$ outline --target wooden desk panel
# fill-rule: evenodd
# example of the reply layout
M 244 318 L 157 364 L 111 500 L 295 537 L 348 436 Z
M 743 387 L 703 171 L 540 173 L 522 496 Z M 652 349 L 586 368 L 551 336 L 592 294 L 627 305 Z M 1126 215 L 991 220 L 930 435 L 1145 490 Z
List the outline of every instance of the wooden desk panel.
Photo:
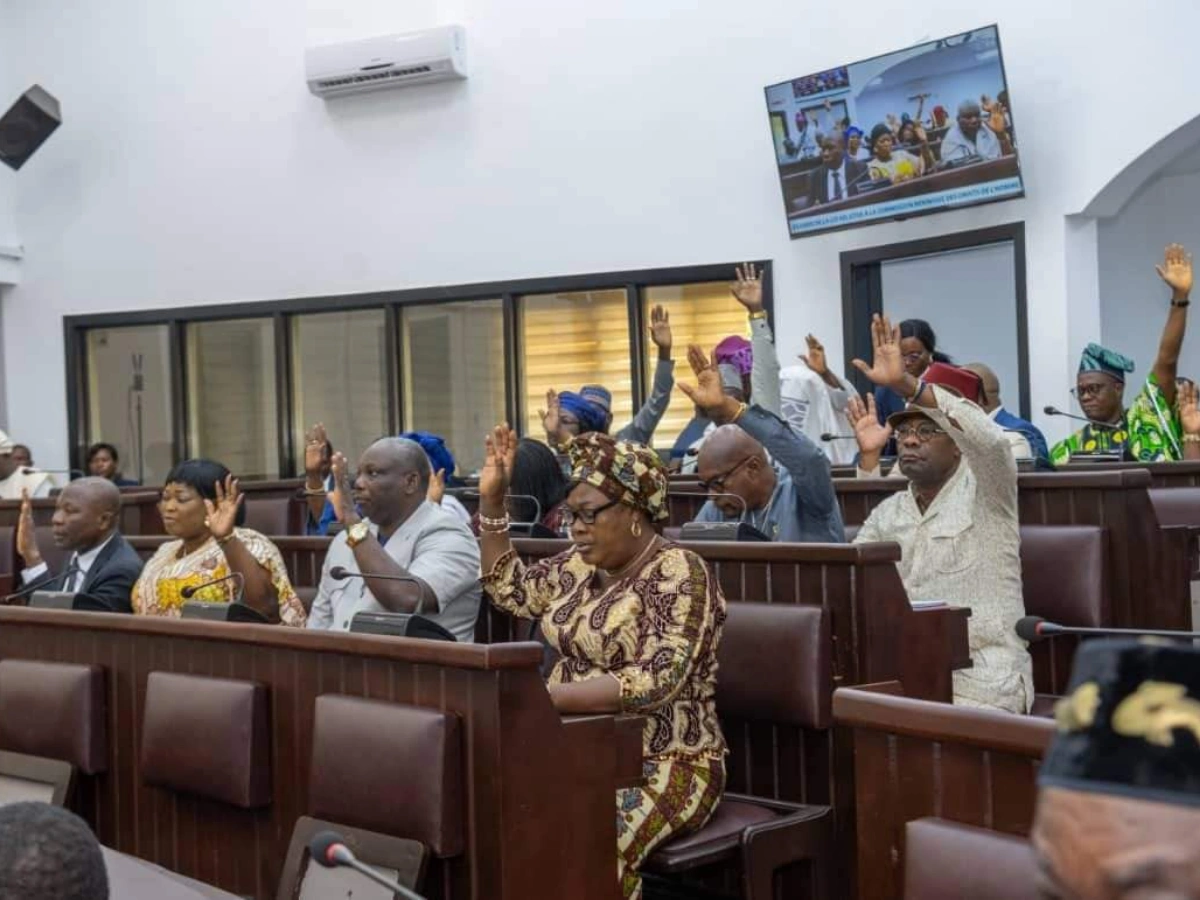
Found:
M 554 712 L 538 669 L 543 655 L 538 644 L 471 645 L 174 619 L 7 608 L 0 609 L 0 657 L 96 664 L 107 669 L 111 771 L 81 780 L 74 807 L 91 823 L 103 844 L 234 893 L 266 900 L 273 898 L 294 820 L 306 813 L 315 697 L 328 692 L 426 706 L 460 715 L 465 746 L 465 851 L 460 857 L 433 862 L 426 895 L 451 900 L 543 897 L 549 884 L 562 896 L 616 900 L 614 790 L 629 779 L 628 727 L 613 717 L 596 716 L 566 723 Z M 244 810 L 142 784 L 139 767 L 139 743 L 148 674 L 156 670 L 258 681 L 270 689 L 273 802 L 261 810 Z

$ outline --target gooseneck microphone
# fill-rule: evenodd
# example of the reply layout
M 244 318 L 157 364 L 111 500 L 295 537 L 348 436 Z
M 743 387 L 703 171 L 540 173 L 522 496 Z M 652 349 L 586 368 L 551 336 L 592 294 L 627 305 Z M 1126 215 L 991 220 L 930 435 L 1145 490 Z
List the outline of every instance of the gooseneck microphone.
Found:
M 1066 626 L 1050 622 L 1038 616 L 1025 616 L 1016 623 L 1015 630 L 1018 637 L 1030 643 L 1034 643 L 1060 635 L 1128 637 L 1157 637 L 1184 640 L 1200 638 L 1200 632 L 1194 632 L 1167 630 L 1104 628 Z
M 351 571 L 341 566 L 335 566 L 330 569 L 330 577 L 338 581 L 354 578 L 389 580 L 420 584 L 419 580 L 413 576 Z
M 350 868 L 406 900 L 424 900 L 421 896 L 359 861 L 345 843 L 341 835 L 332 831 L 321 831 L 313 837 L 308 847 L 311 858 L 325 868 L 335 868 L 341 866 Z
M 225 576 L 196 585 L 185 586 L 180 592 L 181 597 L 186 600 L 191 598 L 199 591 L 205 588 L 231 580 L 237 581 L 237 588 L 233 603 L 240 603 L 244 592 L 245 580 L 243 575 L 239 572 L 232 572 Z
M 1050 416 L 1060 416 L 1087 423 L 1094 427 L 1111 431 L 1117 431 L 1124 427 L 1123 424 L 1113 424 L 1101 422 L 1096 420 L 1062 411 L 1051 405 L 1043 407 L 1043 413 Z
M 40 578 L 18 591 L 9 594 L 0 599 L 0 605 L 9 604 L 13 601 L 29 595 L 38 590 L 46 589 L 48 585 L 56 581 L 60 581 L 64 587 L 72 580 L 79 571 L 78 561 L 76 560 L 59 576 Z
M 838 434 L 826 432 L 820 435 L 820 440 L 826 443 L 843 440 L 856 440 L 856 436 L 853 434 Z

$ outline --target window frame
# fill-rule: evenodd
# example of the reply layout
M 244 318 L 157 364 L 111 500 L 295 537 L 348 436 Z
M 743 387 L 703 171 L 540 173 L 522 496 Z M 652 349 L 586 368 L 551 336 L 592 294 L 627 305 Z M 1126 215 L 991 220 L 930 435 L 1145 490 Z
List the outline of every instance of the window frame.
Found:
M 304 314 L 381 309 L 385 310 L 388 422 L 391 433 L 403 432 L 403 349 L 399 329 L 403 306 L 501 300 L 504 320 L 506 412 L 511 423 L 523 423 L 523 401 L 519 394 L 522 353 L 518 306 L 522 296 L 620 289 L 625 292 L 629 326 L 634 406 L 637 410 L 647 397 L 649 372 L 645 363 L 648 324 L 642 314 L 643 292 L 646 287 L 733 280 L 738 262 L 534 278 L 446 286 L 433 285 L 408 289 L 65 316 L 63 321 L 67 395 L 68 435 L 72 467 L 83 468 L 85 453 L 92 440 L 88 419 L 89 401 L 86 332 L 92 329 L 166 324 L 170 343 L 173 457 L 180 460 L 189 455 L 188 436 L 186 325 L 207 321 L 267 318 L 274 320 L 276 383 L 280 398 L 275 421 L 280 473 L 298 472 L 299 457 L 292 437 L 294 420 L 292 318 Z M 774 326 L 773 261 L 751 260 L 762 270 L 764 306 Z M 674 346 L 677 374 L 688 377 L 685 347 Z

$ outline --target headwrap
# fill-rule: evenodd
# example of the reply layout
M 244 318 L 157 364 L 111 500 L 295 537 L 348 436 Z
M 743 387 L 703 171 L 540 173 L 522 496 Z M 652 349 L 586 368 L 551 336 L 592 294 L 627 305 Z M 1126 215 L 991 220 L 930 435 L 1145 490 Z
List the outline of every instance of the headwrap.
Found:
M 579 423 L 580 429 L 580 434 L 591 432 L 603 432 L 607 424 L 607 417 L 604 410 L 594 403 L 573 392 L 563 391 L 558 394 L 558 399 L 562 410 L 575 416 Z
M 732 335 L 727 337 L 717 344 L 714 350 L 717 364 L 726 363 L 734 366 L 741 375 L 748 375 L 752 372 L 753 358 L 752 343 L 744 337 Z
M 455 460 L 450 450 L 446 446 L 443 437 L 424 431 L 413 431 L 400 434 L 400 438 L 413 441 L 420 445 L 429 459 L 433 472 L 443 471 L 448 481 L 452 478 L 456 465 Z
M 581 387 L 579 394 L 582 398 L 600 407 L 607 413 L 611 413 L 612 403 L 612 396 L 610 391 L 601 385 L 589 384 Z
M 844 130 L 843 137 L 847 143 L 852 135 L 858 135 L 860 138 L 864 136 L 864 132 L 856 126 L 851 125 Z
M 668 517 L 668 481 L 666 472 L 657 453 L 644 445 L 622 440 L 597 432 L 592 432 L 575 437 L 568 446 L 567 451 L 571 466 L 571 479 L 574 484 L 589 484 L 611 499 L 645 512 L 652 521 L 660 521 Z
M 1084 350 L 1080 360 L 1079 373 L 1094 371 L 1099 371 L 1109 375 L 1118 381 L 1124 384 L 1126 374 L 1134 372 L 1135 366 L 1134 362 L 1121 354 L 1091 342 Z
M 1144 800 L 1200 806 L 1200 651 L 1187 644 L 1145 641 L 1085 641 L 1077 650 L 1068 694 L 1056 704 L 1055 715 L 1059 731 L 1039 770 L 1039 784 L 1067 789 L 1112 794 Z

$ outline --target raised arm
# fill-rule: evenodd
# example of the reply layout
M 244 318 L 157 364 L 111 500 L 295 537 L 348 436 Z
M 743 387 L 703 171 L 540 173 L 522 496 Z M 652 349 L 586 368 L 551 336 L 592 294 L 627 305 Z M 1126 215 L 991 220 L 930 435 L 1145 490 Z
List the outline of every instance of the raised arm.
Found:
M 650 395 L 630 424 L 618 432 L 616 438 L 648 445 L 669 405 L 672 390 L 674 386 L 672 350 L 673 339 L 668 312 L 662 305 L 652 308 L 650 332 L 652 341 L 658 349 L 658 358 Z
M 244 498 L 240 491 L 237 480 L 230 474 L 223 482 L 216 482 L 216 501 L 205 499 L 206 514 L 211 534 L 220 546 L 231 571 L 241 574 L 243 581 L 243 601 L 272 621 L 279 621 L 279 597 L 271 578 L 271 573 L 258 560 L 238 536 L 235 530 L 237 512 Z
M 325 476 L 330 462 L 328 452 L 328 436 L 323 423 L 317 423 L 306 432 L 304 456 L 305 478 L 304 491 L 310 525 L 314 530 L 321 522 L 327 500 L 325 485 Z
M 780 367 L 773 336 L 762 301 L 762 273 L 752 262 L 736 268 L 737 279 L 731 286 L 731 293 L 748 312 L 753 352 L 751 379 L 751 398 L 756 405 L 778 416 L 782 414 L 781 406 Z
M 1166 247 L 1163 264 L 1155 267 L 1158 274 L 1171 289 L 1172 293 L 1169 312 L 1152 369 L 1157 384 L 1164 398 L 1169 405 L 1175 402 L 1177 367 L 1187 323 L 1187 312 L 1193 280 L 1192 258 L 1180 244 L 1172 244 Z
M 787 469 L 803 502 L 818 512 L 830 512 L 836 505 L 829 460 L 811 440 L 793 430 L 777 416 L 758 407 L 741 403 L 724 394 L 715 357 L 706 358 L 700 347 L 693 345 L 689 347 L 688 358 L 697 379 L 696 388 L 681 383 L 680 388 L 718 425 L 734 423 L 764 446 L 774 459 Z

